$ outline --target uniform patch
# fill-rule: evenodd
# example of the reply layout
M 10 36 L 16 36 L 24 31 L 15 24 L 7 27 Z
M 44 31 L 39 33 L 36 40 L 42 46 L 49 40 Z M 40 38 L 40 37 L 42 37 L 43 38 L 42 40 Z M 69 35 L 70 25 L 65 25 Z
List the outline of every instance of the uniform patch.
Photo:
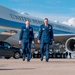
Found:
M 23 29 L 24 32 L 26 29 Z
M 51 25 L 49 28 L 49 31 L 51 31 Z
M 44 30 L 45 30 L 45 28 L 41 29 Z
M 51 27 L 49 27 L 49 33 L 51 31 Z
M 48 28 L 51 29 L 51 27 Z

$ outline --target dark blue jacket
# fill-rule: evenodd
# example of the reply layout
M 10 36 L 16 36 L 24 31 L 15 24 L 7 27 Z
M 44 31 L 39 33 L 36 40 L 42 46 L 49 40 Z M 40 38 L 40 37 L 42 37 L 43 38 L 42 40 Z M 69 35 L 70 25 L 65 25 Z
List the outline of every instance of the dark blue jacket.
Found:
M 52 42 L 54 39 L 52 26 L 49 24 L 48 24 L 47 28 L 44 24 L 42 25 L 41 25 L 39 29 L 38 40 L 41 40 L 41 42 L 49 43 L 53 43 Z
M 24 27 L 22 27 L 20 34 L 19 40 L 24 40 L 26 42 L 30 42 L 34 41 L 34 37 L 33 28 L 29 26 L 27 29 L 24 25 Z

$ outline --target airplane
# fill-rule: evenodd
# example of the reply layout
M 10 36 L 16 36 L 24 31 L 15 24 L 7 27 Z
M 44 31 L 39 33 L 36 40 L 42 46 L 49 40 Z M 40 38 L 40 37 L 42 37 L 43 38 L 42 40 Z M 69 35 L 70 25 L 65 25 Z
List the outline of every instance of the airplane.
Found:
M 19 44 L 18 45 L 20 31 L 23 26 L 25 26 L 25 21 L 28 20 L 30 21 L 31 25 L 32 26 L 34 30 L 35 40 L 35 46 L 38 50 L 39 46 L 39 44 L 37 42 L 38 31 L 41 24 L 43 24 L 43 19 L 41 18 L 34 17 L 26 13 L 23 13 L 23 14 L 19 12 L 13 10 L 4 6 L 0 5 L 0 39 L 1 41 L 5 41 L 11 44 L 12 45 L 19 47 L 20 47 Z M 49 20 L 49 25 L 50 23 L 53 27 L 54 39 L 55 43 L 60 43 L 65 44 L 65 49 L 68 51 L 75 52 L 75 27 L 71 26 L 56 22 L 53 22 Z

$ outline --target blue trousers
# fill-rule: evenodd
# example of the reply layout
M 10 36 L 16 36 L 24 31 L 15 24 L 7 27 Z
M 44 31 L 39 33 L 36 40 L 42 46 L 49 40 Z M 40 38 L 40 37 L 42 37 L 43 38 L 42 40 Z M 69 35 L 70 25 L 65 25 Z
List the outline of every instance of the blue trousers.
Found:
M 44 55 L 44 46 L 46 46 L 46 60 L 49 60 L 49 46 L 50 44 L 49 43 L 41 42 L 40 49 L 41 53 L 41 57 L 45 56 Z
M 23 58 L 25 58 L 27 54 L 27 61 L 28 60 L 32 59 L 31 58 L 31 43 L 23 41 L 22 42 L 22 46 Z

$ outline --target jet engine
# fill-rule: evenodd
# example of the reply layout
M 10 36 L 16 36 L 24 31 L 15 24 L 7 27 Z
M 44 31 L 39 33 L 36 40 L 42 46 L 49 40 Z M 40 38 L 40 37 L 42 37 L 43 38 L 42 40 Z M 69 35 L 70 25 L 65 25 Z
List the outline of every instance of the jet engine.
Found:
M 70 38 L 66 41 L 65 46 L 66 50 L 68 51 L 75 52 L 75 37 L 71 37 L 73 38 Z

